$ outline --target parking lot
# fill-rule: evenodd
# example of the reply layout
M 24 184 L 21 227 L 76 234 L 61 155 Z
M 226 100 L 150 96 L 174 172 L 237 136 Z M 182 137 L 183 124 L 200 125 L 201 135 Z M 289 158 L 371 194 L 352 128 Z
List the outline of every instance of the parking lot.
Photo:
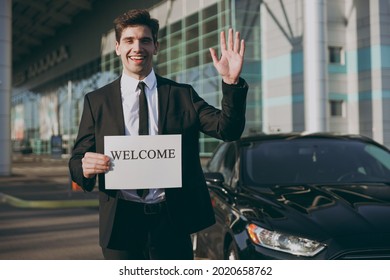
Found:
M 0 177 L 0 259 L 7 260 L 69 260 L 90 260 L 103 259 L 98 242 L 98 220 L 97 193 L 71 192 L 66 159 L 53 159 L 49 157 L 18 156 L 13 159 L 12 176 L 6 177 Z

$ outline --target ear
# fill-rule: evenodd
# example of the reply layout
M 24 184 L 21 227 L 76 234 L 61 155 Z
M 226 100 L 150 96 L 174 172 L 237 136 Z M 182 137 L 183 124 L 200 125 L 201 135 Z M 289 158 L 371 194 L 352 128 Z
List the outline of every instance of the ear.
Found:
M 157 54 L 159 50 L 160 45 L 159 42 L 156 42 L 155 45 L 155 49 L 153 54 L 156 55 L 157 55 Z
M 116 53 L 118 56 L 122 53 L 120 53 L 119 45 L 120 45 L 118 41 L 116 41 L 115 47 Z

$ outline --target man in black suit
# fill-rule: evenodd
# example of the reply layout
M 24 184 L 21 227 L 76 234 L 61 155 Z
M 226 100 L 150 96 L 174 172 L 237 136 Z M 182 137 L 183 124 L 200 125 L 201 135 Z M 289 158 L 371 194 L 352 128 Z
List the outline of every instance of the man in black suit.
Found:
M 114 20 L 116 39 L 116 52 L 123 64 L 123 72 L 120 78 L 109 84 L 86 95 L 84 101 L 84 107 L 78 134 L 69 164 L 72 180 L 80 185 L 85 191 L 91 191 L 94 187 L 98 176 L 99 189 L 100 243 L 105 259 L 193 259 L 192 247 L 190 234 L 212 225 L 215 221 L 214 215 L 199 159 L 199 132 L 226 141 L 231 141 L 240 137 L 244 129 L 246 100 L 248 86 L 240 76 L 245 48 L 244 41 L 240 39 L 240 34 L 230 29 L 226 40 L 225 33 L 221 31 L 221 55 L 218 59 L 215 49 L 210 49 L 214 65 L 221 76 L 223 96 L 220 110 L 206 103 L 190 85 L 177 83 L 154 74 L 152 61 L 158 50 L 159 45 L 157 39 L 159 25 L 157 20 L 151 18 L 147 10 L 131 10 Z M 149 118 L 146 134 L 180 134 L 182 138 L 182 188 L 151 189 L 141 195 L 135 190 L 109 190 L 105 188 L 104 173 L 110 170 L 110 158 L 104 154 L 104 136 L 113 135 L 142 135 L 139 120 L 139 106 L 142 102 L 137 97 L 146 94 Z M 138 176 L 129 169 L 128 176 Z M 138 85 L 140 81 L 144 81 L 143 86 Z

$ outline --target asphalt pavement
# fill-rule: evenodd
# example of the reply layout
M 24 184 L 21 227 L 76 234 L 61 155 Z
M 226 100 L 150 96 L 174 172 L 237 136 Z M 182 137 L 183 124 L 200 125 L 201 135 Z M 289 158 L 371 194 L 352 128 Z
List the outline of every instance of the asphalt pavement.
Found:
M 86 193 L 81 191 L 72 191 L 68 171 L 66 158 L 51 158 L 50 156 L 14 155 L 13 159 L 11 176 L 0 176 L 0 259 L 5 260 L 97 260 L 103 258 L 98 242 L 98 209 L 97 192 Z

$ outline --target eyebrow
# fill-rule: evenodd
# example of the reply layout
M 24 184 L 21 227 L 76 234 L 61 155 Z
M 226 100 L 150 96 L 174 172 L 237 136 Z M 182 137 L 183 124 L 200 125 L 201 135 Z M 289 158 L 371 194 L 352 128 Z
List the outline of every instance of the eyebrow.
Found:
M 132 40 L 136 39 L 136 37 L 130 36 L 126 37 L 123 37 L 122 40 Z M 145 36 L 138 39 L 141 40 L 147 40 L 145 39 L 153 41 L 153 38 L 151 37 Z

